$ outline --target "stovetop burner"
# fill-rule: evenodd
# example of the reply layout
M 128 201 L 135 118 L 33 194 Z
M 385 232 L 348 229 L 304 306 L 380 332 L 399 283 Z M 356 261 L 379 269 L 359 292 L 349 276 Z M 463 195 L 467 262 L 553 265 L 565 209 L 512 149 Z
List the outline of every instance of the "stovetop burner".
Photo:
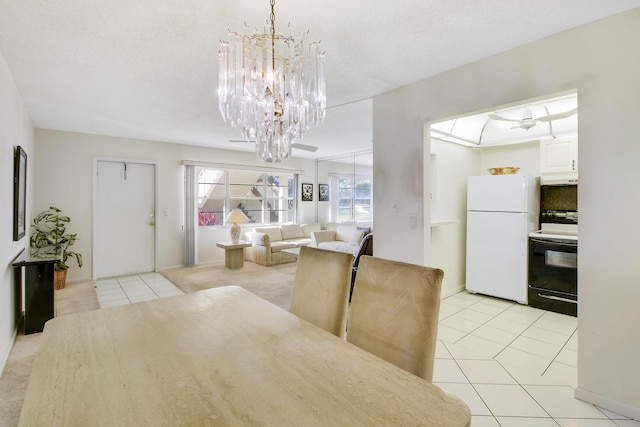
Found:
M 541 211 L 541 219 L 540 217 L 542 223 L 565 224 L 571 224 L 578 225 L 578 212 L 576 211 L 545 210 Z

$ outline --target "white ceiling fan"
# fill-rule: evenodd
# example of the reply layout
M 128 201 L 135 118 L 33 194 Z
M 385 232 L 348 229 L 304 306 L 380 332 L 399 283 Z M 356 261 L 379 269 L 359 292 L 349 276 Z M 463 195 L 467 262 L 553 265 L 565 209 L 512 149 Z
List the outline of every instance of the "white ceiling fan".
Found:
M 549 122 L 554 120 L 558 120 L 570 117 L 577 113 L 577 108 L 574 108 L 568 111 L 550 115 L 546 107 L 545 108 L 547 115 L 535 118 L 534 119 L 530 108 L 527 106 L 523 111 L 521 119 L 512 119 L 504 117 L 494 113 L 489 114 L 489 118 L 496 120 L 516 122 L 518 123 L 510 129 L 514 129 L 518 128 L 528 130 L 533 127 L 536 126 L 537 122 Z
M 318 147 L 299 143 L 294 143 L 290 146 L 293 148 L 298 149 L 305 151 L 314 152 L 318 150 Z M 255 140 L 237 139 L 230 139 L 229 142 L 234 142 L 254 143 L 255 145 Z

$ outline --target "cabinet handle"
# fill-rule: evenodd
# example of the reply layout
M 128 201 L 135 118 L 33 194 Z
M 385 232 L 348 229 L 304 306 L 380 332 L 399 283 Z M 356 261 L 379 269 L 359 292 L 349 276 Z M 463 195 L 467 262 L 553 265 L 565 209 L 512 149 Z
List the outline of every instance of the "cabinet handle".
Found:
M 575 168 L 575 160 L 572 160 L 572 169 L 573 171 L 577 170 Z

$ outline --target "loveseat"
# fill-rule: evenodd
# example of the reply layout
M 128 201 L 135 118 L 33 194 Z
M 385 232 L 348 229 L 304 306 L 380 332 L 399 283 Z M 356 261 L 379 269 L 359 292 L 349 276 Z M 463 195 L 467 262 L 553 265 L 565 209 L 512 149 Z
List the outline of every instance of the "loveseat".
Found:
M 358 227 L 354 225 L 338 225 L 335 229 L 315 231 L 311 232 L 311 241 L 310 246 L 331 250 L 350 253 L 357 257 L 361 242 L 364 237 L 371 230 Z
M 258 227 L 251 231 L 245 233 L 247 240 L 253 245 L 245 249 L 245 260 L 253 262 L 265 266 L 287 263 L 296 261 L 296 256 L 282 251 L 286 249 L 291 249 L 303 246 L 310 245 L 312 232 L 321 230 L 320 224 L 288 224 L 278 226 Z

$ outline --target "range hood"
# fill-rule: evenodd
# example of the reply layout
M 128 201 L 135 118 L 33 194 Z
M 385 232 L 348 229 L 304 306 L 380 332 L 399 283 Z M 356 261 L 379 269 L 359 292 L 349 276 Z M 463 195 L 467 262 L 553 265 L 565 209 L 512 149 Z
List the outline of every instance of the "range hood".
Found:
M 559 186 L 570 185 L 578 185 L 578 179 L 576 174 L 568 174 L 541 174 L 540 179 L 540 185 L 555 185 Z

